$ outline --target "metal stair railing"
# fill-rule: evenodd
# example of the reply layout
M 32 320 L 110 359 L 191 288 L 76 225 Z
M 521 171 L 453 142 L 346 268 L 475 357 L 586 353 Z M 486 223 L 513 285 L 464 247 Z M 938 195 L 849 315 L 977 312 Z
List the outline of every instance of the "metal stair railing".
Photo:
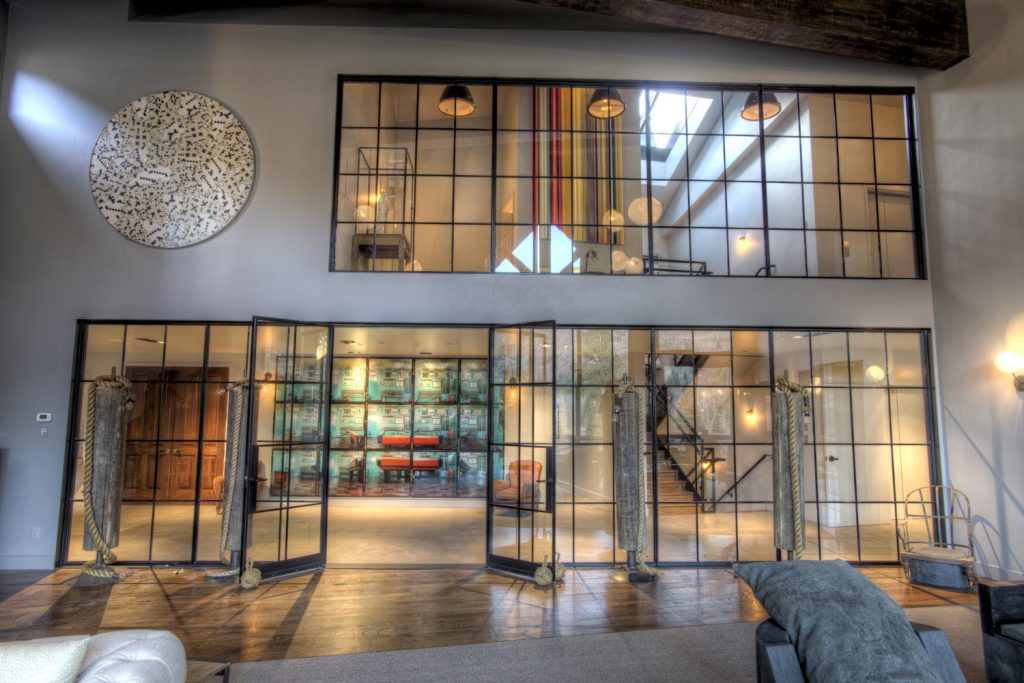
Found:
M 714 467 L 715 449 L 707 446 L 696 428 L 684 414 L 674 404 L 669 401 L 667 387 L 659 385 L 657 394 L 655 435 L 654 439 L 657 449 L 661 451 L 676 471 L 682 482 L 685 489 L 692 493 L 695 503 L 707 504 L 703 471 L 708 462 Z M 681 437 L 688 439 L 694 448 L 694 453 L 699 454 L 692 467 L 687 472 L 671 450 L 671 435 L 666 433 L 667 443 L 662 438 L 660 427 L 663 419 L 668 421 L 679 433 Z M 684 389 L 692 385 L 684 385 Z

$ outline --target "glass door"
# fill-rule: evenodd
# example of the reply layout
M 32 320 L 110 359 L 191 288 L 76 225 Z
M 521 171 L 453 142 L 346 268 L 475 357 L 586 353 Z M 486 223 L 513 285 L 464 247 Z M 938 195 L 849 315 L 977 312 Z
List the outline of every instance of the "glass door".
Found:
M 494 326 L 490 332 L 490 351 L 491 383 L 487 498 L 488 502 L 487 526 L 488 530 L 487 562 L 489 567 L 520 573 L 530 573 L 546 559 L 553 562 L 555 549 L 554 492 L 555 356 L 555 322 L 544 322 L 510 326 Z
M 326 470 L 324 466 L 329 437 L 326 429 L 331 370 L 332 329 L 328 326 L 261 318 L 255 318 L 253 324 L 250 376 L 250 402 L 246 545 L 246 558 L 253 560 L 265 578 L 322 568 L 325 562 L 326 501 Z

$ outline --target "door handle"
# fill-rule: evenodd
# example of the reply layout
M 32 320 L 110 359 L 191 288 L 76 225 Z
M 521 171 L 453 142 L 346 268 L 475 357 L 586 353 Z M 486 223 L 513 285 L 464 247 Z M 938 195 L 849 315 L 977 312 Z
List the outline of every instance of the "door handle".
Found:
M 827 461 L 830 462 L 835 462 L 839 460 L 839 458 L 831 455 L 827 457 Z

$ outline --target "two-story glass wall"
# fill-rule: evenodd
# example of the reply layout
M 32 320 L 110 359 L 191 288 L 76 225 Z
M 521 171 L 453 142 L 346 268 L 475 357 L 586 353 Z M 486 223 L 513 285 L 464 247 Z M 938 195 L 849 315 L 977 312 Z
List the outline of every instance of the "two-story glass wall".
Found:
M 339 84 L 339 118 L 332 262 L 334 270 L 861 278 L 915 278 L 921 275 L 911 91 L 701 86 L 696 84 L 570 83 L 507 81 L 439 82 L 342 78 Z

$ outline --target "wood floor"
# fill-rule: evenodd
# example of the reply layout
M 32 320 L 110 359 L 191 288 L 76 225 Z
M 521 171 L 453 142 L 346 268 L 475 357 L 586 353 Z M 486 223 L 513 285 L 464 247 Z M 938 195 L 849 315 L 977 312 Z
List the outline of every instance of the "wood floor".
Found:
M 610 569 L 571 569 L 564 584 L 551 590 L 483 570 L 461 569 L 423 570 L 333 570 L 264 584 L 253 590 L 205 582 L 202 573 L 192 569 L 138 569 L 119 585 L 90 587 L 72 585 L 78 571 L 66 568 L 40 577 L 38 573 L 1 572 L 0 641 L 125 628 L 155 628 L 172 630 L 182 639 L 190 658 L 238 661 L 315 656 L 653 628 L 758 620 L 766 615 L 745 584 L 725 568 L 661 569 L 657 583 L 635 586 L 610 580 Z M 898 567 L 866 567 L 861 570 L 902 607 L 976 603 L 976 596 L 909 585 Z

